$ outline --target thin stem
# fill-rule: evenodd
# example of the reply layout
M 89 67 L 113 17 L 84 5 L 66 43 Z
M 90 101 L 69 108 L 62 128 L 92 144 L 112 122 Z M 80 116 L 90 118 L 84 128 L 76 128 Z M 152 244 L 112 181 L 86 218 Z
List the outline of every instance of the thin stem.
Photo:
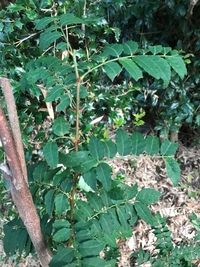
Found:
M 79 125 L 80 109 L 80 89 L 81 77 L 79 76 L 77 64 L 76 57 L 76 52 L 74 49 L 73 53 L 73 57 L 74 65 L 77 81 L 76 98 L 76 128 L 75 145 L 75 151 L 78 151 L 79 137 Z
M 80 104 L 80 88 L 81 78 L 79 75 L 77 63 L 76 58 L 76 52 L 74 49 L 72 54 L 77 81 L 76 98 L 76 127 L 75 146 L 75 151 L 78 152 L 79 138 L 79 128 Z M 72 227 L 73 222 L 74 208 L 74 197 L 76 190 L 76 186 L 79 178 L 79 174 L 77 173 L 76 173 L 74 178 L 72 192 L 71 191 L 70 202 L 70 222 Z M 68 245 L 70 245 L 73 235 L 72 235 L 68 243 Z

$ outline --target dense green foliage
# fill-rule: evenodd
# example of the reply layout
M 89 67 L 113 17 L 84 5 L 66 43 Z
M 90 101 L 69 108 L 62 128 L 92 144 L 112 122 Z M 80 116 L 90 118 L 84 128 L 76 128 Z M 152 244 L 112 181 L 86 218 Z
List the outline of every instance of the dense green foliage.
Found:
M 107 161 L 117 155 L 133 157 L 145 154 L 149 156 L 157 155 L 165 161 L 167 174 L 175 187 L 179 183 L 180 169 L 174 158 L 178 145 L 167 140 L 161 143 L 157 136 L 143 136 L 139 131 L 129 135 L 121 129 L 116 131 L 115 141 L 108 139 L 108 123 L 117 128 L 129 121 L 136 125 L 140 125 L 142 120 L 155 114 L 154 123 L 157 130 L 161 130 L 161 136 L 168 135 L 169 130 L 178 131 L 184 120 L 194 128 L 200 126 L 199 104 L 199 62 L 198 53 L 200 46 L 197 39 L 192 43 L 191 50 L 187 50 L 189 40 L 200 35 L 195 26 L 189 31 L 190 25 L 185 18 L 188 2 L 179 5 L 173 1 L 151 3 L 147 1 L 96 1 L 60 1 L 56 4 L 52 1 L 18 0 L 0 12 L 1 75 L 7 75 L 12 82 L 19 114 L 28 165 L 30 189 L 41 220 L 42 229 L 48 243 L 55 253 L 50 266 L 116 266 L 119 253 L 116 241 L 119 236 L 123 239 L 132 235 L 132 227 L 140 218 L 156 229 L 155 234 L 167 224 L 160 218 L 152 215 L 148 205 L 159 200 L 160 193 L 152 189 L 143 189 L 139 191 L 137 184 L 129 186 L 112 176 L 112 170 Z M 20 219 L 16 218 L 4 226 L 4 249 L 8 255 L 12 255 L 17 251 L 20 256 L 25 249 L 25 255 L 32 251 L 30 239 Z M 167 262 L 168 252 L 176 253 L 169 239 L 170 246 L 167 251 L 160 247 L 159 257 L 163 256 L 162 263 Z M 140 253 L 141 263 L 146 256 Z M 186 64 L 190 62 L 187 75 Z M 162 228 L 156 228 L 160 222 Z M 179 261 L 188 260 L 180 257 Z M 178 40 L 175 36 L 178 30 Z M 98 256 L 103 251 L 103 257 Z M 174 27 L 176 21 L 179 25 Z

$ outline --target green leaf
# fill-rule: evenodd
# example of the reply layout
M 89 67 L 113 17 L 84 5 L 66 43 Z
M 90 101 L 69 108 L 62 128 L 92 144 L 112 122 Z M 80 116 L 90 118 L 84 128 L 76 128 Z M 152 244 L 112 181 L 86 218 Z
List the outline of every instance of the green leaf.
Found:
M 109 191 L 111 188 L 111 168 L 108 164 L 104 163 L 100 163 L 96 168 L 97 178 L 101 183 L 103 187 L 104 187 L 106 191 Z
M 50 215 L 51 215 L 54 207 L 54 199 L 55 189 L 50 189 L 52 190 L 49 190 L 45 196 L 45 202 L 44 200 L 46 208 L 46 213 Z
M 169 64 L 162 58 L 160 56 L 152 55 L 138 55 L 133 58 L 134 61 L 149 74 L 153 77 L 157 79 L 162 79 L 164 83 L 164 86 L 167 87 L 170 81 L 171 76 L 171 72 Z
M 130 200 L 128 199 L 133 199 L 136 195 L 138 192 L 138 185 L 136 182 L 135 184 L 131 186 L 126 185 L 122 185 L 125 186 L 124 192 L 125 196 L 125 199 Z
M 78 200 L 76 203 L 78 209 L 87 217 L 91 217 L 93 215 L 93 211 L 90 205 L 88 205 L 90 204 L 86 202 L 81 200 Z
M 62 36 L 62 33 L 58 32 L 59 31 L 47 32 L 46 31 L 40 35 L 40 39 L 39 46 L 42 51 L 46 49 L 54 42 Z
M 65 177 L 64 181 L 62 181 L 61 186 L 61 188 L 64 192 L 69 193 L 71 190 L 73 186 L 73 182 L 71 178 L 70 176 L 70 178 L 66 176 Z M 67 171 L 68 173 L 68 170 Z
M 125 59 L 127 58 L 123 59 L 119 60 L 119 61 L 126 70 L 131 76 L 132 77 L 137 81 L 141 78 L 143 77 L 143 75 L 141 69 L 132 61 L 134 60 L 129 59 Z
M 169 140 L 166 139 L 161 145 L 161 154 L 164 156 L 171 156 L 175 154 L 178 147 L 178 143 L 174 143 L 169 141 Z
M 81 262 L 81 266 L 84 267 L 112 267 L 116 266 L 116 262 L 111 265 L 110 265 L 108 261 L 106 261 L 103 259 L 99 257 L 91 257 L 87 258 L 84 258 Z
M 153 202 L 157 202 L 159 199 L 161 195 L 161 193 L 153 189 L 147 188 L 145 188 L 140 191 L 139 192 L 137 195 L 136 200 L 137 200 L 145 204 L 152 204 Z
M 109 45 L 105 47 L 104 52 L 116 58 L 117 57 L 118 57 L 122 54 L 123 50 L 123 45 L 121 44 L 109 44 Z
M 96 235 L 97 236 L 101 236 L 102 234 L 102 229 L 99 221 L 99 217 L 98 219 L 92 218 L 94 219 L 90 220 L 91 225 L 91 229 L 92 233 L 94 233 L 93 237 L 94 236 Z
M 57 167 L 57 168 L 49 170 L 48 171 L 48 172 L 45 177 L 45 182 L 52 182 L 52 181 L 57 173 L 63 168 L 61 167 Z
M 69 133 L 69 131 L 70 127 L 68 122 L 62 117 L 58 117 L 58 118 L 54 120 L 54 123 L 52 128 L 54 133 L 58 136 L 63 136 L 67 133 Z
M 158 153 L 159 153 L 160 144 L 159 139 L 157 136 L 147 136 L 146 141 L 146 143 L 145 150 L 148 155 L 152 155 Z
M 61 193 L 59 194 L 55 197 L 55 210 L 57 214 L 57 215 L 61 216 L 64 212 L 66 212 L 68 208 L 67 199 L 66 195 L 65 195 Z
M 117 150 L 120 155 L 123 156 L 130 154 L 130 153 L 132 149 L 130 138 L 128 134 L 124 131 L 122 129 L 118 129 L 116 135 L 116 140 Z
M 116 76 L 122 71 L 122 69 L 118 63 L 114 62 L 111 62 L 107 63 L 107 64 L 103 66 L 103 69 L 108 77 L 111 79 L 112 82 Z
M 22 255 L 23 252 L 27 242 L 29 239 L 29 237 L 26 229 L 22 229 L 20 232 L 20 236 L 19 234 L 18 240 L 17 243 L 18 241 L 17 247 L 18 245 L 18 251 L 19 255 Z
M 94 190 L 87 184 L 83 178 L 83 176 L 80 176 L 78 183 L 78 185 L 80 189 L 81 190 L 85 192 L 89 192 Z
M 113 222 L 111 226 L 112 228 L 112 232 L 114 232 L 112 233 L 117 232 L 121 234 L 122 227 L 119 221 L 118 216 L 116 212 L 116 208 L 111 208 L 109 209 L 108 210 L 108 215 L 111 216 Z
M 128 41 L 124 43 L 123 42 L 124 53 L 128 55 L 131 55 L 135 53 L 136 51 L 137 53 L 138 47 L 138 43 L 137 43 L 133 41 Z
M 64 166 L 72 168 L 76 166 L 77 166 L 81 165 L 79 164 L 87 160 L 89 156 L 88 155 L 88 151 L 79 151 L 77 152 L 73 151 L 67 154 L 61 153 L 60 154 L 60 161 Z
M 125 212 L 127 211 L 124 209 L 125 208 L 121 206 L 117 208 L 116 211 L 121 225 L 124 229 L 128 229 L 130 226 L 128 223 L 128 219 L 130 218 L 130 214 Z
M 78 250 L 82 257 L 92 256 L 99 255 L 100 252 L 104 249 L 105 245 L 104 243 L 97 240 L 89 240 L 84 242 L 80 244 L 79 245 Z
M 56 111 L 58 112 L 62 111 L 67 108 L 70 104 L 70 99 L 68 95 L 63 95 L 61 98 L 61 99 L 60 103 L 56 106 Z
M 164 55 L 168 54 L 172 49 L 171 47 L 163 47 L 163 51 Z
M 71 178 L 71 174 L 69 169 L 65 169 L 65 170 L 55 175 L 53 179 L 53 186 L 57 186 L 56 187 L 60 186 L 62 182 Z
M 90 170 L 82 175 L 83 178 L 87 185 L 94 190 L 96 190 L 96 184 L 97 180 L 96 171 L 93 169 Z
M 88 145 L 89 151 L 92 157 L 93 157 L 99 161 L 100 160 L 104 157 L 104 148 L 101 141 L 96 137 L 95 136 L 91 136 L 90 140 Z
M 70 223 L 66 220 L 62 219 L 60 220 L 58 220 L 53 223 L 53 227 L 56 229 L 69 228 L 70 227 Z
M 126 213 L 129 213 L 130 215 L 129 224 L 132 225 L 133 225 L 137 222 L 138 218 L 138 217 L 133 204 L 129 203 L 126 203 L 124 206 L 125 210 L 126 208 Z
M 22 252 L 26 245 L 26 244 L 29 240 L 28 234 L 21 219 L 14 219 L 8 223 L 4 225 L 4 239 L 3 237 L 4 251 L 5 251 L 7 255 L 14 255 L 18 249 L 20 253 Z M 30 252 L 30 248 L 28 249 L 27 247 L 27 251 L 28 253 Z
M 46 162 L 42 161 L 40 163 L 39 161 L 37 165 L 36 163 L 36 166 L 33 172 L 33 177 L 34 181 L 42 182 L 44 179 L 46 175 L 46 173 L 48 166 Z
M 89 192 L 88 194 L 87 192 L 87 196 L 86 194 L 88 202 L 93 209 L 97 211 L 99 211 L 103 208 L 103 204 L 101 198 L 95 193 Z
M 107 213 L 103 214 L 101 214 L 100 217 L 99 221 L 104 232 L 108 234 L 108 235 L 112 235 L 113 231 L 115 230 L 113 222 L 113 220 L 112 216 L 111 216 Z M 117 218 L 117 214 L 114 219 L 117 220 L 118 220 Z
M 106 52 L 102 53 L 101 54 L 92 56 L 91 59 L 97 62 L 105 62 L 108 58 L 109 57 L 108 53 L 104 53 Z
M 52 260 L 50 261 L 49 266 L 50 267 L 59 267 L 67 265 L 70 261 L 71 262 L 75 255 L 74 250 L 73 248 L 58 247 L 57 253 L 54 255 Z
M 35 26 L 37 30 L 41 30 L 45 28 L 48 24 L 55 20 L 56 17 L 44 17 L 44 18 L 36 20 L 35 21 Z
M 154 55 L 161 53 L 163 51 L 163 47 L 160 45 L 156 45 L 158 46 L 148 46 L 149 51 Z
M 67 46 L 66 42 L 60 42 L 56 45 L 56 49 L 64 51 L 67 50 Z
M 44 156 L 47 162 L 51 168 L 55 168 L 58 164 L 58 149 L 57 145 L 53 142 L 50 142 L 46 143 L 46 144 L 43 149 Z
M 102 187 L 99 191 L 100 191 L 100 197 L 103 203 L 106 207 L 108 207 L 113 204 L 109 196 L 108 195 L 107 191 Z
M 104 233 L 103 237 L 107 245 L 114 248 L 117 248 L 116 239 L 114 235 L 112 235 Z
M 166 60 L 174 70 L 179 76 L 182 80 L 184 77 L 187 73 L 186 65 L 185 64 L 182 58 L 178 55 L 174 55 L 172 56 L 166 56 Z
M 68 25 L 81 24 L 85 24 L 85 21 L 84 20 L 77 17 L 73 14 L 71 13 L 67 13 L 60 16 L 60 22 L 62 27 Z
M 105 142 L 102 142 L 102 144 L 104 148 L 104 157 L 105 157 L 109 158 L 107 159 L 112 158 L 116 155 L 117 151 L 116 144 L 111 140 L 109 140 Z
M 84 222 L 88 219 L 86 215 L 80 210 L 79 209 L 75 209 L 74 214 L 74 215 L 73 219 L 80 222 Z
M 132 146 L 132 153 L 135 155 L 139 155 L 143 153 L 145 149 L 145 140 L 143 135 L 139 132 L 134 132 L 130 137 L 131 142 Z
M 90 229 L 86 229 L 82 230 L 78 231 L 80 232 L 76 232 L 75 238 L 78 243 L 80 243 L 84 241 L 93 239 L 94 235 L 94 231 Z
M 59 230 L 53 235 L 53 239 L 56 241 L 54 242 L 63 242 L 68 240 L 72 234 L 72 229 L 68 228 L 63 228 Z
M 143 220 L 149 224 L 153 226 L 155 225 L 155 219 L 151 213 L 151 212 L 147 206 L 146 205 L 146 204 L 140 202 L 136 202 L 134 205 L 138 216 Z
M 11 3 L 8 2 L 9 5 L 7 6 L 7 10 L 9 10 L 13 12 L 17 11 L 21 11 L 25 9 L 25 6 L 19 4 L 13 3 L 15 4 Z M 3 5 L 4 5 L 4 4 L 2 1 Z
M 180 179 L 180 167 L 178 163 L 172 158 L 166 158 L 166 171 L 168 175 L 174 186 L 177 186 Z
M 83 174 L 87 172 L 94 167 L 97 163 L 97 162 L 93 157 L 89 156 L 88 156 L 83 163 L 82 161 L 80 165 L 75 167 L 74 169 L 77 173 L 81 173 Z

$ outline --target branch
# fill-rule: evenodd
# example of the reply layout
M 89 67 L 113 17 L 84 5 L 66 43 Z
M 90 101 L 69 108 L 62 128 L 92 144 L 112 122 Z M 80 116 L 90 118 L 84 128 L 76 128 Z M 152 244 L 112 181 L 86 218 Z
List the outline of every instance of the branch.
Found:
M 41 233 L 40 220 L 37 211 L 34 205 L 33 200 L 26 181 L 23 174 L 21 164 L 14 139 L 8 125 L 5 115 L 1 106 L 0 107 L 0 136 L 6 157 L 9 169 L 7 166 L 1 164 L 0 169 L 4 176 L 10 187 L 11 194 L 20 216 L 26 228 L 37 253 L 41 263 L 43 267 L 48 267 L 50 261 L 52 257 L 52 254 L 45 241 L 42 232 Z
M 193 10 L 195 5 L 197 4 L 198 0 L 190 0 L 190 1 L 187 12 L 186 19 L 188 20 L 193 14 Z
M 21 167 L 24 179 L 28 184 L 27 172 L 26 168 L 26 164 L 24 154 L 23 144 L 22 141 L 20 129 L 18 117 L 16 106 L 13 94 L 11 85 L 8 79 L 4 78 L 0 78 L 0 85 L 1 85 L 5 100 L 7 108 L 10 124 L 12 133 L 16 147 L 17 152 L 19 157 Z

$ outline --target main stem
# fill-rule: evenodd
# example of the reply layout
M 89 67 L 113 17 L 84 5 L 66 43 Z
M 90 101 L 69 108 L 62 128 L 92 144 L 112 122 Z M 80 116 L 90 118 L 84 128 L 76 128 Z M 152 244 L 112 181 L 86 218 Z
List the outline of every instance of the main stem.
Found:
M 80 137 L 79 132 L 79 128 L 80 110 L 80 91 L 81 77 L 79 76 L 77 63 L 76 58 L 76 52 L 74 49 L 73 53 L 73 57 L 74 65 L 77 81 L 76 98 L 76 127 L 75 144 L 75 151 L 78 152 L 79 139 Z M 79 174 L 75 174 L 73 186 L 71 195 L 70 200 L 70 221 L 71 225 L 73 223 L 74 205 L 74 194 L 75 196 L 77 182 L 79 178 Z

